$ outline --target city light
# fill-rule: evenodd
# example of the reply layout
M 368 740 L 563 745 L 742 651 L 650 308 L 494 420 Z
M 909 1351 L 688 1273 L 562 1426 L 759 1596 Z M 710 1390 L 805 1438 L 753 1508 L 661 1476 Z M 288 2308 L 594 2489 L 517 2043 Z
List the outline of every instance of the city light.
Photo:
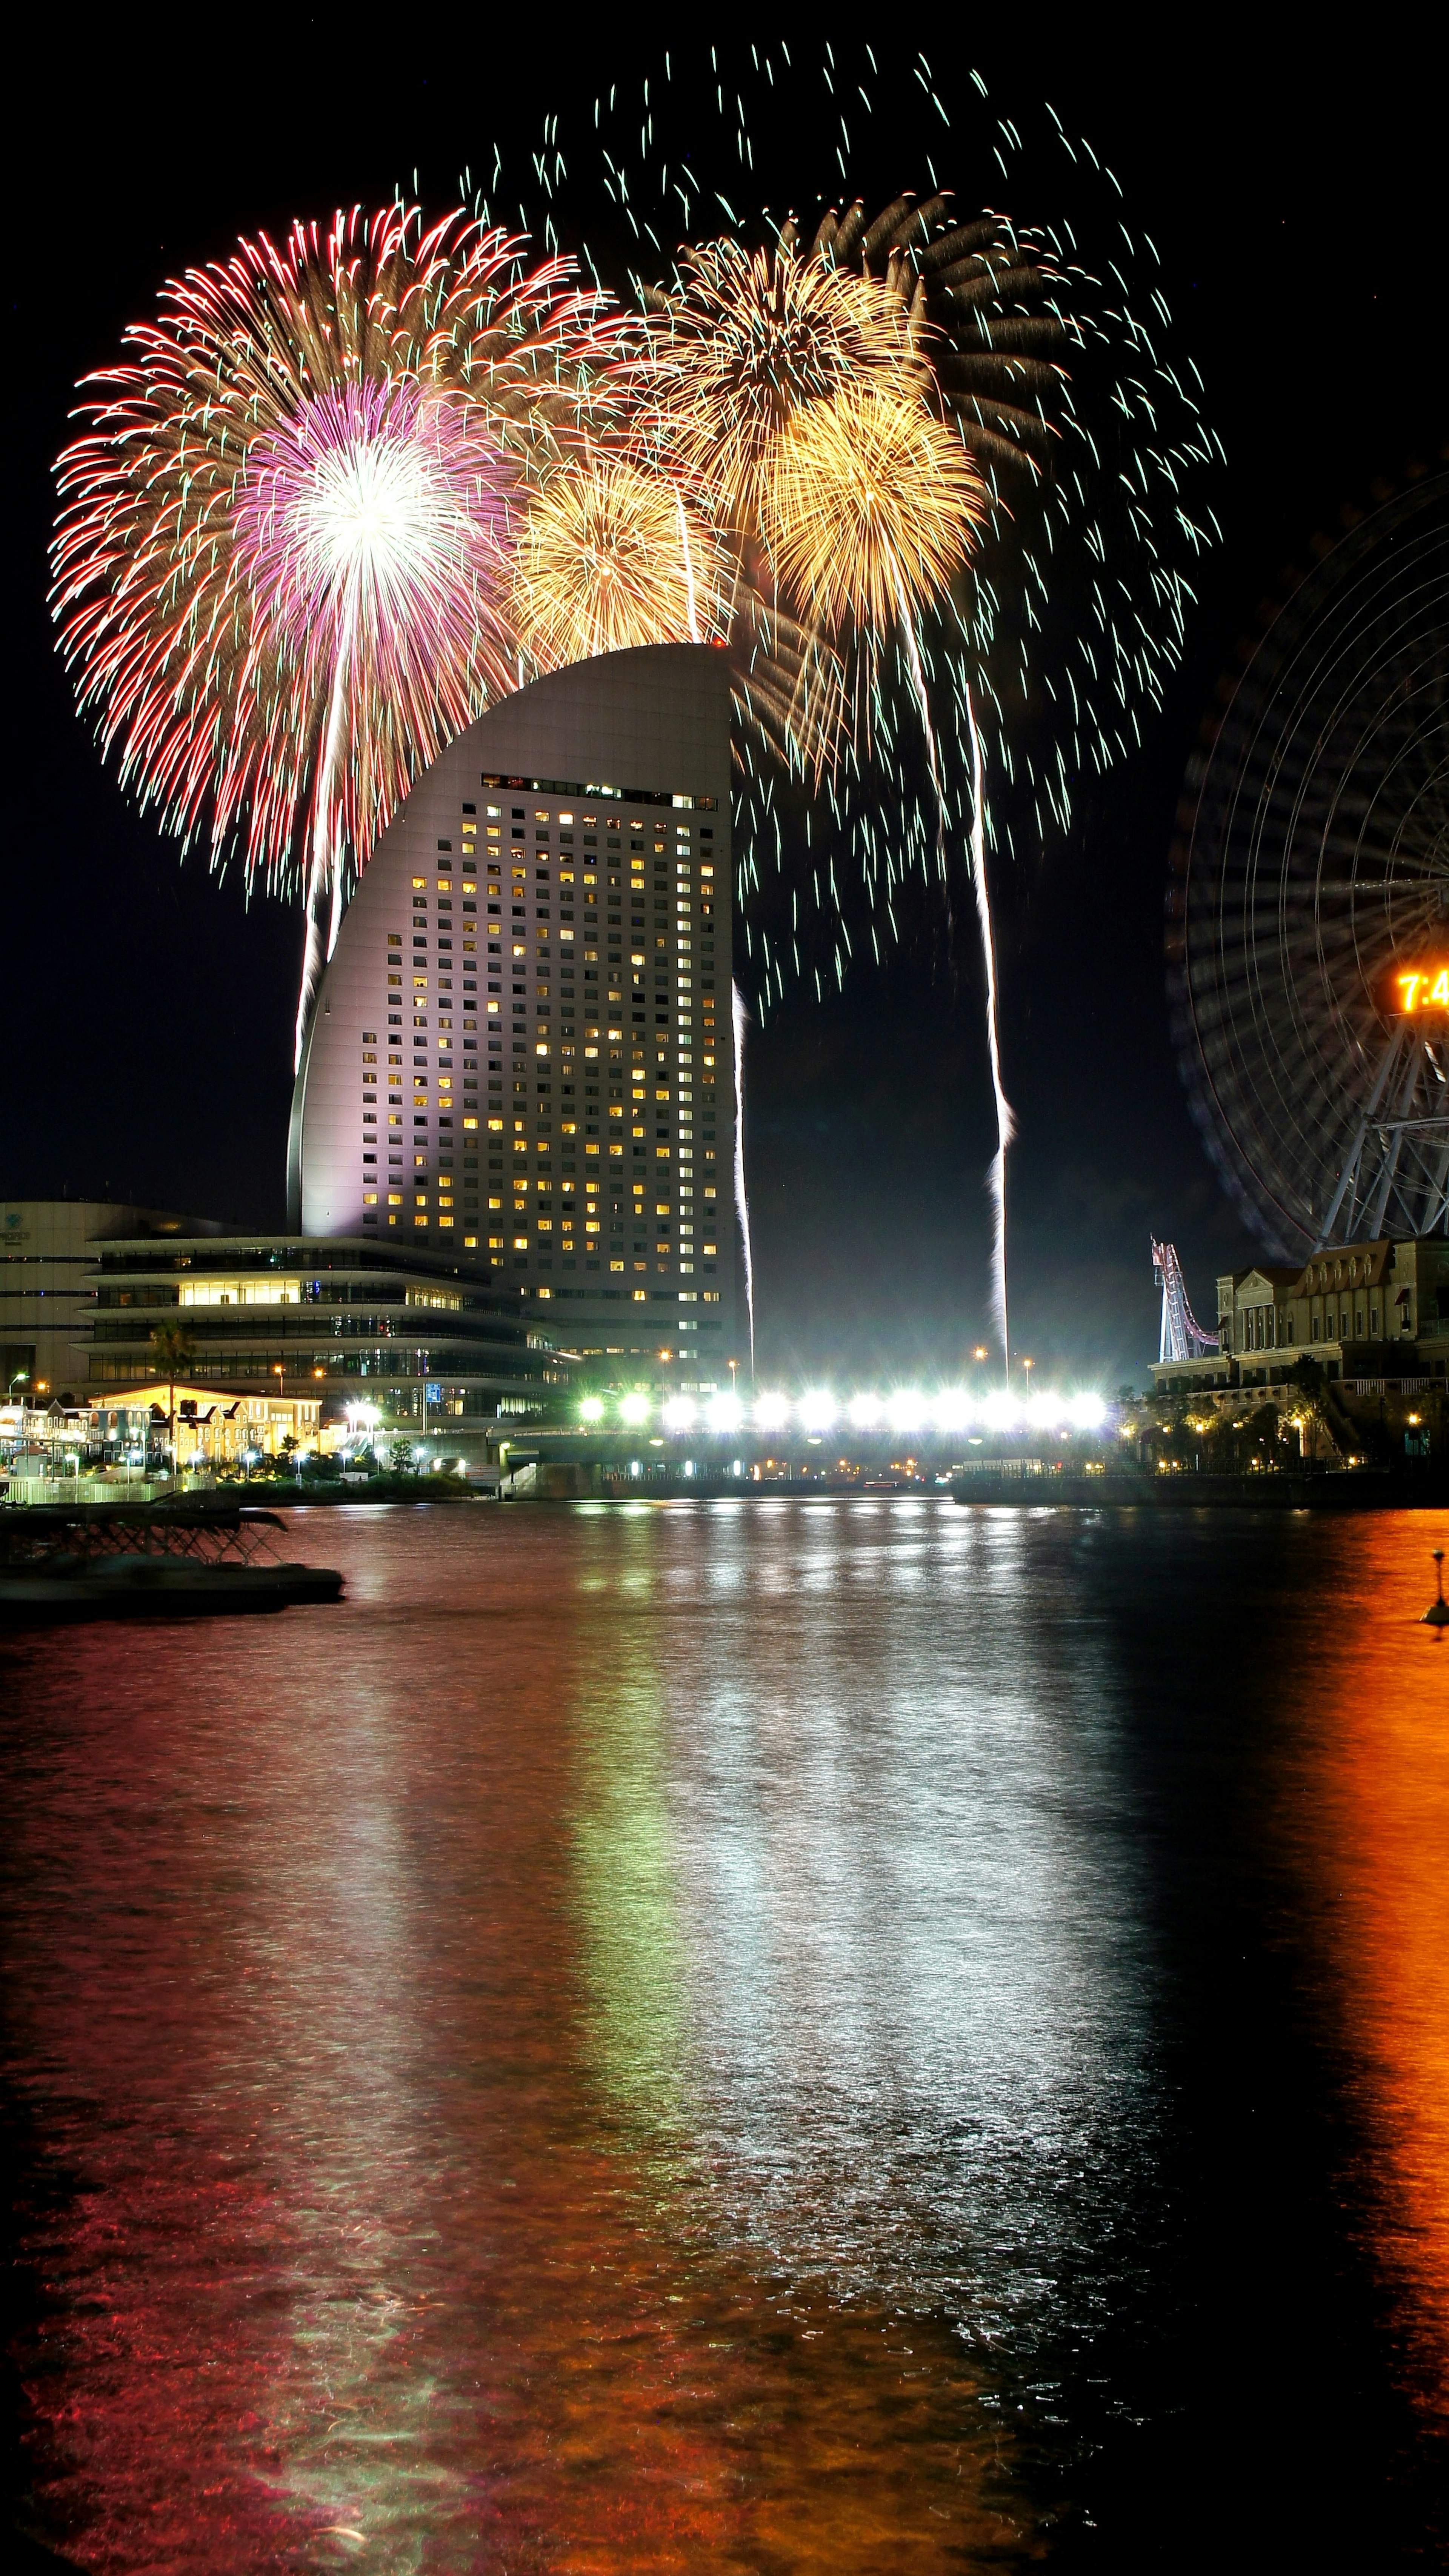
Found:
M 1108 1404 L 1100 1394 L 1035 1388 L 1028 1392 L 999 1387 L 978 1394 L 956 1385 L 935 1391 L 909 1386 L 857 1391 L 846 1397 L 816 1386 L 794 1396 L 778 1388 L 763 1390 L 747 1404 L 732 1390 L 703 1389 L 699 1396 L 681 1393 L 666 1396 L 658 1413 L 662 1431 L 671 1436 L 696 1431 L 721 1439 L 734 1437 L 747 1425 L 758 1433 L 796 1432 L 813 1442 L 841 1424 L 858 1434 L 943 1441 L 972 1436 L 1012 1437 L 1032 1433 L 1054 1436 L 1093 1435 L 1111 1427 Z M 579 1423 L 592 1427 L 612 1419 L 634 1430 L 648 1423 L 654 1408 L 649 1394 L 636 1390 L 614 1396 L 588 1395 L 579 1402 Z M 367 1408 L 348 1408 L 360 1418 Z

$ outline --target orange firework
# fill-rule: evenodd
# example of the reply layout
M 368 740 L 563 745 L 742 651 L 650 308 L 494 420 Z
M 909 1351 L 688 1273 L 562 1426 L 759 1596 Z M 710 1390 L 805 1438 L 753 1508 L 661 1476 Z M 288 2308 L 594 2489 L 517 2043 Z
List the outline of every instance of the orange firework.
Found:
M 596 451 L 551 473 L 533 496 L 519 537 L 514 586 L 516 624 L 525 649 L 543 670 L 601 653 L 666 641 L 715 641 L 722 636 L 723 568 L 713 530 L 677 486 L 627 460 Z
M 881 632 L 939 599 L 966 561 L 975 534 L 988 515 L 987 491 L 970 453 L 953 430 L 934 416 L 913 390 L 881 390 L 867 382 L 798 409 L 779 438 L 760 528 L 785 591 L 829 631 Z

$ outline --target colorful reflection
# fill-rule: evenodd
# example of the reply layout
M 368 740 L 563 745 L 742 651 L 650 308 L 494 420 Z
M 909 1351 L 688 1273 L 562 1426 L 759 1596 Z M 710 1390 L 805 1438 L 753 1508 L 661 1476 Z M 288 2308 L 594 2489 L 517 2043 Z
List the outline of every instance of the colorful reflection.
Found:
M 1420 1623 L 1436 1588 L 1431 1548 L 1449 1546 L 1449 1515 L 1366 1516 L 1334 1534 L 1332 1563 L 1321 1570 L 1333 1616 L 1314 1623 L 1311 1652 L 1296 1662 L 1294 1700 L 1304 1763 L 1315 1771 L 1314 1795 L 1304 1798 L 1302 1772 L 1293 1780 L 1295 1840 L 1305 1843 L 1356 2069 L 1355 2093 L 1369 2136 L 1367 2189 L 1380 2267 L 1400 2291 L 1415 2342 L 1423 2395 L 1436 2408 L 1449 2404 L 1449 1633 Z

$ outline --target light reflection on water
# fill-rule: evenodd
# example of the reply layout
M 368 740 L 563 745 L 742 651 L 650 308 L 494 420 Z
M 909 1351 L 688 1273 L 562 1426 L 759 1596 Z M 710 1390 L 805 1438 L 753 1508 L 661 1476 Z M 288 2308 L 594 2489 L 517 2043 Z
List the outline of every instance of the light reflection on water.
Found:
M 1407 1606 L 1434 1531 L 1425 1519 L 1141 1529 L 1122 1519 L 866 1502 L 303 1516 L 301 1547 L 345 1566 L 350 1598 L 340 1612 L 8 1649 L 4 1699 L 12 1828 L 3 1889 L 13 2077 L 62 2192 L 32 2223 L 49 2300 L 24 2344 L 40 2517 L 82 2565 L 122 2569 L 962 2568 L 1090 2552 L 1114 2454 L 1155 2427 L 1192 2418 L 1192 2366 L 1217 2374 L 1177 2102 L 1195 2036 L 1184 1992 L 1257 1936 L 1244 1882 L 1270 1884 L 1298 1964 L 1293 2042 L 1337 2052 L 1325 2084 L 1353 2121 L 1354 2222 L 1417 2341 L 1408 2403 L 1432 2407 L 1445 2331 L 1449 1800 L 1444 1671 Z M 1303 1650 L 1309 1565 L 1350 1604 L 1311 1661 Z M 1389 2386 L 1373 2325 L 1355 2352 Z M 1239 1660 L 1215 1670 L 1231 1602 Z
M 616 1694 L 585 1717 L 579 1876 L 601 2077 L 646 2137 L 666 2112 L 713 2162 L 732 2240 L 767 2246 L 837 2290 L 939 2302 L 944 2248 L 972 2285 L 954 2325 L 973 2342 L 1049 2293 L 1062 2229 L 1081 2225 L 1130 2125 L 1147 2117 L 1140 2080 L 1147 1975 L 1113 1756 L 1110 1693 L 1093 1639 L 1078 1632 L 1068 1653 L 1055 1613 L 1030 1642 L 1019 1625 L 1030 1532 L 1020 1517 L 868 1505 L 789 1516 L 786 1550 L 747 1505 L 715 1516 L 703 1569 L 691 1527 L 642 1534 L 663 1604 L 678 1604 L 665 1657 L 637 1653 Z

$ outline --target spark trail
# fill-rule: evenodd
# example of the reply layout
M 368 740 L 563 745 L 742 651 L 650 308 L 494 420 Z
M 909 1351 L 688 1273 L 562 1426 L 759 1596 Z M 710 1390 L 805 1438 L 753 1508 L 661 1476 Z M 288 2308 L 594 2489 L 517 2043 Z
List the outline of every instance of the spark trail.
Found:
M 1004 1089 L 1001 1067 L 998 994 L 994 936 L 986 864 L 984 768 L 981 743 L 969 686 L 965 697 L 971 752 L 973 799 L 971 836 L 972 872 L 978 921 L 987 980 L 987 1039 L 999 1145 L 988 1176 L 994 1207 L 993 1284 L 997 1323 L 1001 1338 L 1004 1373 L 1009 1371 L 1009 1338 L 1006 1186 L 1008 1150 L 1015 1132 L 1014 1116 Z
M 753 1379 L 755 1339 L 753 1262 L 744 1152 L 744 1100 L 743 1073 L 747 1011 L 738 984 L 732 981 L 732 1018 L 734 1045 L 735 1109 L 735 1153 L 734 1176 L 736 1208 L 741 1231 L 749 1325 L 751 1375 Z

